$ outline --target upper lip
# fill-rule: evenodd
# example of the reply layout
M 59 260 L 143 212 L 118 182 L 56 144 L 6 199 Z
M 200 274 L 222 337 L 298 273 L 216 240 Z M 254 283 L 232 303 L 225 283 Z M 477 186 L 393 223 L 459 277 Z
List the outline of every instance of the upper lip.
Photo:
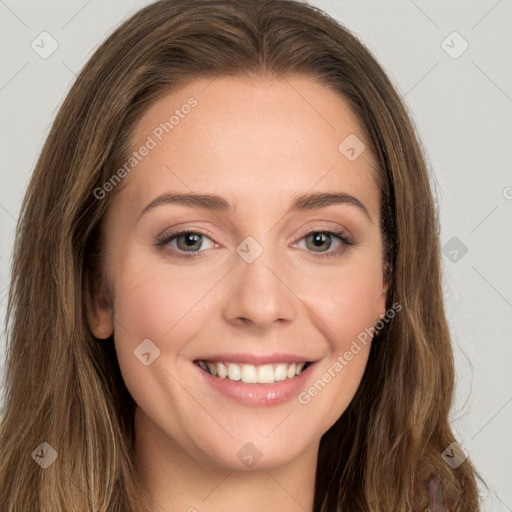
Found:
M 253 353 L 221 353 L 208 355 L 194 359 L 195 362 L 203 361 L 208 362 L 229 362 L 243 364 L 262 365 L 272 363 L 290 363 L 313 362 L 313 360 L 304 356 L 296 354 L 280 352 L 281 353 L 263 353 L 259 354 Z

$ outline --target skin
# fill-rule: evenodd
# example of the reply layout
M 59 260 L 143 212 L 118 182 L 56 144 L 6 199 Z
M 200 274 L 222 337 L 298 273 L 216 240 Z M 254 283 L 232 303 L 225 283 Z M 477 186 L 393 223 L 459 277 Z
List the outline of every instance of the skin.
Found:
M 138 149 L 156 127 L 193 95 L 199 103 L 127 176 L 105 219 L 106 247 L 106 272 L 91 300 L 89 323 L 94 336 L 104 339 L 114 333 L 116 351 L 126 385 L 138 405 L 136 412 L 136 466 L 161 511 L 312 511 L 319 439 L 348 407 L 362 378 L 370 347 L 370 342 L 305 406 L 296 397 L 283 404 L 264 408 L 241 405 L 211 388 L 192 361 L 200 355 L 236 351 L 251 353 L 289 351 L 317 361 L 308 378 L 305 390 L 327 372 L 364 329 L 372 327 L 385 312 L 386 285 L 383 276 L 379 194 L 372 169 L 373 159 L 368 149 L 351 162 L 337 148 L 350 133 L 366 141 L 358 121 L 342 97 L 309 78 L 247 79 L 226 77 L 210 81 L 196 81 L 158 100 L 141 118 L 132 135 L 132 149 Z M 235 212 L 167 204 L 153 208 L 138 219 L 143 209 L 156 197 L 169 192 L 218 194 L 236 205 Z M 310 210 L 286 212 L 296 195 L 320 191 L 349 193 L 365 205 L 368 215 L 351 204 L 337 204 Z M 154 239 L 170 228 L 204 234 L 199 257 L 188 259 L 176 257 L 186 251 L 186 242 L 176 240 L 158 248 Z M 249 235 L 263 247 L 263 253 L 249 265 L 234 250 Z M 316 248 L 309 235 L 331 229 L 348 233 L 356 243 L 348 247 L 334 236 Z M 135 348 L 148 338 L 160 349 L 160 355 L 147 367 L 134 354 Z M 251 441 L 263 456 L 251 469 L 241 463 L 236 453 Z

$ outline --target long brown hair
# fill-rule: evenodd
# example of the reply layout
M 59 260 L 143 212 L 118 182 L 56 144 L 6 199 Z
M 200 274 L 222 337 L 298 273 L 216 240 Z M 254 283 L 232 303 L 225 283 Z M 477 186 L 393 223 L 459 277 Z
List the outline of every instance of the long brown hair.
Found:
M 95 53 L 79 75 L 58 114 L 36 166 L 25 197 L 17 229 L 7 313 L 8 356 L 5 380 L 6 399 L 0 436 L 0 510 L 9 512 L 102 511 L 124 512 L 150 510 L 150 501 L 139 480 L 133 462 L 133 401 L 124 384 L 111 340 L 99 342 L 90 332 L 85 311 L 91 279 L 103 247 L 100 236 L 104 216 L 120 186 L 99 200 L 93 192 L 107 182 L 128 158 L 130 137 L 135 123 L 155 100 L 193 79 L 227 76 L 310 77 L 338 92 L 349 103 L 361 122 L 379 166 L 378 180 L 381 196 L 381 221 L 389 305 L 399 303 L 402 311 L 374 339 L 363 379 L 349 407 L 321 440 L 314 500 L 314 512 L 424 511 L 428 504 L 428 486 L 434 477 L 441 485 L 449 512 L 477 512 L 479 500 L 474 468 L 468 458 L 454 470 L 443 460 L 442 453 L 455 439 L 448 420 L 454 389 L 454 361 L 442 294 L 438 224 L 426 160 L 405 107 L 383 70 L 364 46 L 340 24 L 315 7 L 289 0 L 161 0 L 142 9 L 118 28 Z M 59 454 L 55 462 L 43 470 L 30 454 L 45 441 Z

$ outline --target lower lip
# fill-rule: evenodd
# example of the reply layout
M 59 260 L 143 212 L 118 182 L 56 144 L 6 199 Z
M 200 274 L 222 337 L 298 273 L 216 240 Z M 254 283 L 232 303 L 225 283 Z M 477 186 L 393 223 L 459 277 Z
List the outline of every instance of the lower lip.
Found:
M 313 362 L 308 368 L 293 378 L 271 384 L 247 384 L 240 381 L 232 381 L 227 378 L 222 379 L 210 374 L 195 364 L 198 371 L 202 374 L 206 381 L 212 388 L 226 396 L 243 405 L 257 407 L 270 407 L 284 403 L 297 396 L 304 387 L 311 372 L 310 371 L 314 364 Z

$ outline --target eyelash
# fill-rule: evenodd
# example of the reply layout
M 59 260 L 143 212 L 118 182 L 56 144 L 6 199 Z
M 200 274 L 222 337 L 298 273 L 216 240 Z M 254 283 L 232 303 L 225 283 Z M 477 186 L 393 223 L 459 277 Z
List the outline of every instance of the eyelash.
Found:
M 341 242 L 344 245 L 333 251 L 316 253 L 318 256 L 324 258 L 330 258 L 340 256 L 340 252 L 343 252 L 344 246 L 351 246 L 355 245 L 354 241 L 343 232 L 328 230 L 315 230 L 307 233 L 298 240 L 300 241 L 309 236 L 315 234 L 324 234 L 338 238 Z M 158 247 L 163 248 L 172 241 L 183 235 L 190 234 L 199 235 L 205 237 L 212 238 L 208 235 L 199 231 L 183 230 L 173 233 L 164 233 L 155 239 L 155 245 Z M 200 257 L 200 253 L 204 251 L 192 251 L 179 254 L 174 254 L 175 257 L 188 259 Z

